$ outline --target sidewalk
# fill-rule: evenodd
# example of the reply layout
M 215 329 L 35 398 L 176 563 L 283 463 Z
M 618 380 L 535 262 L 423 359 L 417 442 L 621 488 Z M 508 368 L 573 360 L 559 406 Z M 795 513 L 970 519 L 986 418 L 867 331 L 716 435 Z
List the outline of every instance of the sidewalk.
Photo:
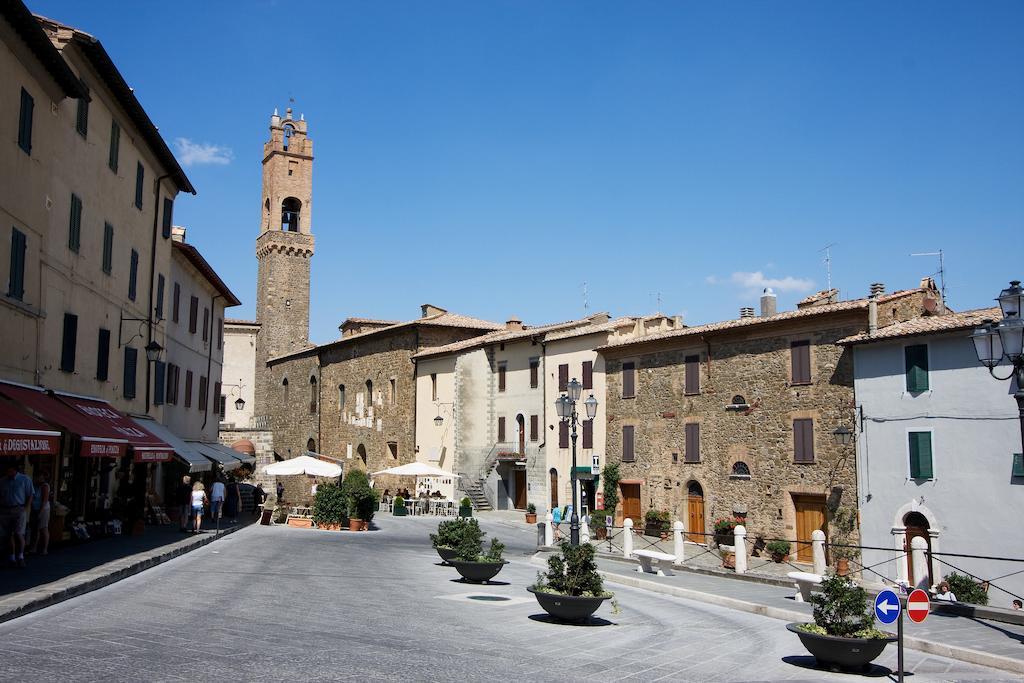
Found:
M 84 543 L 53 548 L 47 556 L 26 555 L 27 568 L 0 568 L 0 623 L 108 585 L 214 541 L 218 537 L 213 530 L 205 525 L 201 535 L 181 533 L 175 524 L 167 526 L 148 526 L 142 536 L 114 536 Z M 258 518 L 240 517 L 239 524 L 220 528 L 221 536 L 247 526 Z
M 812 605 L 793 601 L 794 588 L 707 574 L 679 571 L 672 577 L 637 573 L 636 563 L 599 556 L 597 563 L 600 571 L 609 582 L 762 615 L 786 621 L 811 621 Z M 1024 674 L 1024 627 L 974 618 L 932 613 L 922 625 L 906 621 L 904 627 L 904 643 L 909 648 L 972 663 Z M 542 562 L 547 553 L 542 552 L 534 557 Z

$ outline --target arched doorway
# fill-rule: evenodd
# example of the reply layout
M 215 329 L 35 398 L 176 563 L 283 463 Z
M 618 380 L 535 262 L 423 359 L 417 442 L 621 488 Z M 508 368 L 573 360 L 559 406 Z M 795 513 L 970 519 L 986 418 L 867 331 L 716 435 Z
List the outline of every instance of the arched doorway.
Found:
M 367 466 L 367 453 L 364 444 L 359 444 L 357 448 L 357 454 L 360 460 L 362 461 L 364 468 Z
M 688 522 L 686 540 L 696 543 L 705 543 L 707 539 L 703 535 L 705 528 L 704 503 L 703 489 L 697 481 L 690 481 L 687 486 L 687 518 Z
M 526 443 L 525 420 L 523 415 L 519 414 L 516 418 L 518 429 L 518 452 L 521 456 L 525 456 Z
M 550 505 L 550 509 L 553 511 L 559 507 L 558 484 L 558 473 L 556 468 L 551 468 L 549 472 Z
M 905 529 L 905 546 L 907 562 L 908 580 L 912 583 L 914 575 L 913 557 L 911 551 L 911 542 L 914 537 L 923 537 L 928 545 L 929 554 L 931 550 L 931 539 L 929 533 L 930 524 L 927 518 L 922 513 L 914 511 L 904 516 L 903 523 Z M 927 557 L 928 567 L 929 586 L 934 583 L 933 578 L 930 553 Z
M 306 450 L 312 453 L 316 453 L 316 445 L 314 439 L 310 438 L 307 442 L 306 446 Z

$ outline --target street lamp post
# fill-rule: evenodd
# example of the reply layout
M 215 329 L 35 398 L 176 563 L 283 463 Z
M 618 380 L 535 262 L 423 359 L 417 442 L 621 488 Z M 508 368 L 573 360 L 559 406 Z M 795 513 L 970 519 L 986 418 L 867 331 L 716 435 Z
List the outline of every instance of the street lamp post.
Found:
M 567 392 L 555 400 L 556 410 L 561 421 L 568 422 L 571 429 L 572 455 L 572 465 L 570 473 L 570 477 L 572 492 L 572 512 L 570 520 L 570 545 L 579 545 L 580 537 L 580 529 L 577 496 L 576 449 L 577 439 L 577 426 L 579 422 L 579 417 L 576 407 L 582 393 L 582 384 L 574 378 L 567 384 Z M 583 402 L 585 407 L 588 419 L 593 420 L 596 415 L 598 402 L 592 394 Z
M 997 322 L 985 320 L 971 335 L 979 362 L 988 368 L 991 375 L 998 380 L 1003 381 L 1013 378 L 1016 384 L 1014 396 L 1018 406 L 1022 443 L 1022 451 L 1024 451 L 1024 320 L 1021 316 L 1024 308 L 1024 291 L 1019 280 L 1013 280 L 1009 287 L 1001 291 L 998 300 L 1003 316 L 1002 320 Z M 1013 367 L 1006 377 L 999 377 L 994 370 L 1005 360 Z

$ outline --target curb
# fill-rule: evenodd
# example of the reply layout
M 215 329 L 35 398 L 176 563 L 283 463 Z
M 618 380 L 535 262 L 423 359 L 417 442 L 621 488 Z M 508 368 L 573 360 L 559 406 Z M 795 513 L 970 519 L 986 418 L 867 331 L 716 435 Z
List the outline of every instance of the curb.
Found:
M 790 622 L 805 622 L 809 619 L 806 613 L 765 605 L 758 604 L 702 591 L 667 585 L 635 577 L 602 570 L 597 571 L 610 582 L 617 584 L 704 603 Z M 951 645 L 914 637 L 904 634 L 904 645 L 914 650 L 1024 675 L 1024 661 L 959 646 Z M 534 564 L 543 564 L 539 554 L 530 561 Z
M 198 539 L 186 539 L 193 542 L 180 542 L 149 557 L 151 551 L 121 558 L 63 578 L 54 582 L 13 594 L 0 601 L 0 624 L 102 588 L 139 573 L 204 546 L 251 525 L 245 525 L 224 529 L 218 534 L 204 534 Z M 89 578 L 83 577 L 98 571 L 105 571 L 102 575 Z M 46 589 L 55 584 L 61 584 L 60 588 Z

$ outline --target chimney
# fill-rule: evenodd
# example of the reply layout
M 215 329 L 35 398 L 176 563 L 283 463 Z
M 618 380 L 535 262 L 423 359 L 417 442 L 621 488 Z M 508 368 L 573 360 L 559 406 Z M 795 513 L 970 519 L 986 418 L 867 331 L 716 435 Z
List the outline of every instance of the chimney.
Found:
M 444 309 L 430 304 L 421 304 L 421 317 L 424 318 L 431 316 L 438 315 L 448 312 Z
M 172 241 L 181 243 L 185 243 L 186 239 L 186 228 L 182 226 L 172 226 Z
M 683 315 L 674 315 L 673 318 L 673 328 L 680 329 L 684 327 L 683 320 Z
M 505 322 L 505 326 L 506 330 L 511 331 L 519 331 L 523 330 L 523 324 L 521 320 L 514 316 Z
M 870 297 L 877 297 L 885 294 L 885 287 L 884 283 L 879 283 L 878 282 L 870 284 Z
M 606 312 L 602 312 L 594 314 L 588 318 L 590 324 L 602 324 L 608 322 L 610 319 L 610 315 Z
M 871 294 L 868 301 L 868 331 L 869 335 L 873 335 L 877 331 L 878 323 L 878 298 L 883 294 L 885 289 L 883 283 L 873 283 L 870 288 Z
M 768 317 L 776 314 L 777 310 L 777 298 L 772 289 L 766 287 L 760 300 L 761 313 L 761 317 Z
M 740 318 L 742 319 L 747 318 L 751 318 L 755 317 L 754 311 L 754 307 L 742 307 L 740 310 Z

